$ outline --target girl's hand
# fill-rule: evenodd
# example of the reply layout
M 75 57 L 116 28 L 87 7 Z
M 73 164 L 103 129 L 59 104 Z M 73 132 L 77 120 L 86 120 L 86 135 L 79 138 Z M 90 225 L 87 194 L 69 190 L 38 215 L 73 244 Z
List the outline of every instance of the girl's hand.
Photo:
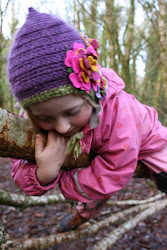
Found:
M 41 185 L 46 185 L 53 181 L 56 178 L 61 167 L 62 166 L 66 156 L 65 151 L 66 153 L 66 147 L 65 138 L 56 132 L 54 131 L 48 131 L 48 137 L 47 144 L 44 148 L 43 143 L 42 136 L 38 134 L 36 137 L 35 150 L 35 156 L 36 162 L 38 166 L 36 174 L 37 178 Z

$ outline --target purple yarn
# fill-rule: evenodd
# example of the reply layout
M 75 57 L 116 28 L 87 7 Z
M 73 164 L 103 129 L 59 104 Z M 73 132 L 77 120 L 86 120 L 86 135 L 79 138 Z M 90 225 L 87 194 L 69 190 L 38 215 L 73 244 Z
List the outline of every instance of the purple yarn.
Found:
M 67 70 L 68 70 L 64 63 L 66 55 L 66 50 L 72 49 L 74 42 L 83 43 L 84 42 L 79 33 L 79 32 L 59 18 L 49 14 L 44 13 L 40 13 L 31 7 L 29 9 L 29 13 L 24 24 L 18 32 L 13 43 L 8 61 L 8 75 L 11 86 L 12 92 L 16 97 L 18 101 L 21 101 L 36 94 L 58 87 L 71 84 Z

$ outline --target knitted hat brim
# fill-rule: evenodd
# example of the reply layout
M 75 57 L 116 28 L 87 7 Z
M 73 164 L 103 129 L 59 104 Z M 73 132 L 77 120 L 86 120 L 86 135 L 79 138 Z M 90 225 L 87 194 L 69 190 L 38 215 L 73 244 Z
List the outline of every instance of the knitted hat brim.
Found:
M 61 86 L 58 88 L 56 88 L 56 87 L 47 91 L 29 97 L 20 102 L 20 104 L 24 109 L 31 105 L 32 104 L 42 102 L 55 97 L 63 96 L 71 94 L 76 94 L 80 95 L 84 94 L 85 96 L 85 91 L 83 91 L 71 85 L 64 85 L 66 86 Z M 91 88 L 89 95 L 90 96 L 92 100 L 96 102 L 96 100 L 97 100 L 94 92 Z

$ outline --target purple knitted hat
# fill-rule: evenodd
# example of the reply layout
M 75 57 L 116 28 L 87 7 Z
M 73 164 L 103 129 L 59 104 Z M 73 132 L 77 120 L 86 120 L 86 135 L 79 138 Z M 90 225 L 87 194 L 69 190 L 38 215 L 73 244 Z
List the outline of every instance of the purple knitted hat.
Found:
M 97 51 L 98 43 L 95 39 L 89 41 L 77 31 L 62 20 L 52 15 L 38 12 L 31 7 L 25 23 L 18 32 L 15 39 L 9 56 L 8 65 L 8 74 L 12 92 L 24 108 L 33 103 L 40 102 L 56 96 L 60 96 L 68 94 L 86 93 L 90 95 L 93 100 L 104 95 L 106 84 L 105 78 L 101 74 L 97 66 L 97 59 L 98 55 Z

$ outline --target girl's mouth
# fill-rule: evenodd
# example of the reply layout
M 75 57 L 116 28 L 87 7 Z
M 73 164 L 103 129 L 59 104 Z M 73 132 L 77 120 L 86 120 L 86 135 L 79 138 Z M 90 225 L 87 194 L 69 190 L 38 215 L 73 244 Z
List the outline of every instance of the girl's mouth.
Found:
M 72 131 L 70 132 L 66 132 L 68 133 L 63 134 L 63 136 L 68 137 L 74 136 L 73 135 L 77 132 Z
M 68 137 L 70 137 L 77 133 L 79 130 L 75 129 L 71 131 L 63 134 L 63 136 Z

